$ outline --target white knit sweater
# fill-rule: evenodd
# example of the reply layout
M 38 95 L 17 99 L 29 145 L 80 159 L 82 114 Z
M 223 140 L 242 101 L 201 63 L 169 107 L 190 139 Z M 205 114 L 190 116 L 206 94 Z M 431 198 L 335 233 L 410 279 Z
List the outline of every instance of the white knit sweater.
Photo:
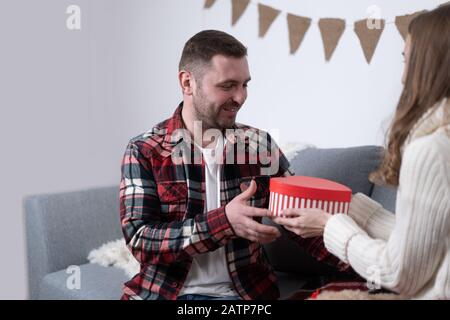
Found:
M 356 272 L 365 278 L 377 282 L 382 287 L 415 299 L 450 299 L 450 132 L 450 124 L 444 122 L 444 110 L 450 108 L 450 100 L 444 100 L 441 104 L 431 110 L 415 126 L 405 144 L 401 168 L 395 215 L 382 208 L 382 206 L 363 194 L 356 194 L 352 199 L 348 215 L 338 214 L 329 219 L 324 231 L 324 241 L 327 249 L 342 260 L 350 264 Z

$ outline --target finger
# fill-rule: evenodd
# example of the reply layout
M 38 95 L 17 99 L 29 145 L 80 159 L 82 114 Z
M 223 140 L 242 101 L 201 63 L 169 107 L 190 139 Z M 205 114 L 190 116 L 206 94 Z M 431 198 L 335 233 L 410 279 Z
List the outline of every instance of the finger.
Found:
M 313 208 L 308 208 L 310 209 L 306 209 L 302 210 L 305 211 L 302 213 L 315 214 L 327 214 L 327 212 L 321 209 Z
M 290 231 L 298 235 L 301 235 L 300 229 L 299 231 L 298 229 L 286 226 L 285 225 L 286 230 Z
M 303 234 L 302 237 L 305 238 L 319 237 L 323 234 L 312 232 L 307 232 Z
M 246 201 L 250 199 L 255 193 L 257 189 L 256 182 L 253 180 L 252 180 L 248 189 L 243 192 L 237 196 L 235 197 L 243 201 Z
M 323 235 L 323 233 L 320 229 L 300 228 L 299 227 L 293 228 L 289 227 L 285 227 L 285 229 L 290 231 L 304 238 L 318 237 Z
M 299 226 L 299 224 L 297 218 L 292 218 L 278 217 L 273 220 L 273 221 L 278 224 L 288 227 L 294 228 Z
M 279 229 L 273 226 L 269 226 L 252 221 L 252 227 L 254 228 L 253 230 L 257 232 L 259 234 L 265 235 L 272 236 L 272 235 L 279 236 L 281 235 Z
M 258 208 L 249 206 L 245 206 L 244 212 L 247 216 L 254 217 L 272 217 L 273 215 L 273 213 L 268 209 Z
M 286 226 L 285 229 L 288 230 L 293 233 L 303 238 L 306 238 L 306 232 L 303 228 L 295 227 L 290 227 Z
M 278 235 L 268 235 L 263 233 L 259 233 L 255 231 L 251 230 L 250 229 L 247 233 L 248 235 L 247 239 L 253 242 L 257 242 L 263 244 L 269 243 L 274 241 L 280 236 Z
M 255 231 L 251 230 L 247 230 L 246 232 L 246 236 L 244 238 L 253 242 L 257 242 L 258 236 L 257 238 L 257 233 Z
M 281 211 L 280 214 L 285 217 L 292 217 L 301 216 L 304 209 L 294 208 L 288 208 Z
M 267 226 L 261 223 L 259 223 L 254 220 L 250 218 L 246 218 L 244 222 L 243 221 L 243 225 L 247 232 L 251 232 L 262 233 L 269 235 L 277 234 L 279 232 L 277 228 L 272 226 Z
M 255 232 L 259 234 L 267 235 L 271 236 L 272 235 L 280 236 L 281 235 L 279 231 L 276 227 L 272 226 L 268 226 L 263 224 L 257 223 L 257 222 L 253 220 L 249 220 L 246 226 L 247 226 L 248 230 L 251 231 Z

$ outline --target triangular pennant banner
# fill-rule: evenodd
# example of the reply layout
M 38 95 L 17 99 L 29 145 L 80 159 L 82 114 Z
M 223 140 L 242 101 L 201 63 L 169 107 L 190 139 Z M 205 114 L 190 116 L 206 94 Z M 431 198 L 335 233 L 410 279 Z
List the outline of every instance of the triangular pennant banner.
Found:
M 408 32 L 408 28 L 411 21 L 416 17 L 426 11 L 421 11 L 419 12 L 414 12 L 416 13 L 401 16 L 397 16 L 395 19 L 395 24 L 399 32 L 404 40 L 406 39 Z
M 243 14 L 247 8 L 250 2 L 250 0 L 232 0 L 232 25 L 234 26 Z
M 259 37 L 264 37 L 270 27 L 279 14 L 281 12 L 280 11 L 269 6 L 258 4 L 259 16 Z
M 206 9 L 211 8 L 214 4 L 216 0 L 205 0 L 204 8 Z
M 370 64 L 372 58 L 376 48 L 381 35 L 384 29 L 385 25 L 384 19 L 379 20 L 369 19 L 363 19 L 355 22 L 354 26 L 354 30 L 358 37 L 366 59 L 369 64 Z M 369 28 L 368 25 L 372 26 L 374 28 Z
M 290 45 L 290 53 L 295 54 L 301 44 L 306 33 L 309 28 L 311 23 L 311 19 L 306 17 L 298 16 L 292 14 L 288 14 L 287 17 Z
M 345 20 L 341 19 L 329 18 L 324 18 L 319 20 L 319 27 L 321 34 L 324 46 L 325 56 L 326 61 L 329 61 L 345 29 Z

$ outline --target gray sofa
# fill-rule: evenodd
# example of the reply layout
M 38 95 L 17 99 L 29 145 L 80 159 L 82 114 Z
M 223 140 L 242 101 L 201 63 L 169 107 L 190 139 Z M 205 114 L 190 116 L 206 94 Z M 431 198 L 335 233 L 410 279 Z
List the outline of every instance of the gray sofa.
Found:
M 112 267 L 105 267 L 88 263 L 87 258 L 89 251 L 105 243 L 122 237 L 119 221 L 118 187 L 107 187 L 66 193 L 31 196 L 24 198 L 26 229 L 29 287 L 29 299 L 120 299 L 122 286 L 128 279 L 123 270 Z M 297 154 L 290 162 L 296 174 L 326 178 L 348 185 L 354 192 L 363 192 L 382 204 L 394 213 L 396 190 L 390 188 L 375 186 L 367 180 L 368 174 L 378 166 L 382 148 L 374 146 L 336 149 L 306 149 Z M 332 268 L 317 262 L 306 254 L 297 244 L 285 236 L 273 243 L 265 246 L 269 259 L 277 272 L 282 298 L 288 297 L 291 293 L 301 288 L 306 289 L 315 287 L 329 281 L 346 277 Z M 80 289 L 67 287 L 72 275 L 67 268 L 72 265 L 79 266 Z

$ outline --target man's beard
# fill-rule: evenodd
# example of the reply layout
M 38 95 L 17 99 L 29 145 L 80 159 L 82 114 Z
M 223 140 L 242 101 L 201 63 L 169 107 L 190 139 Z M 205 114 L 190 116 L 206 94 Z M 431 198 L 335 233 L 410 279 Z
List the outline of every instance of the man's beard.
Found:
M 202 121 L 203 130 L 212 129 L 212 128 L 222 130 L 233 128 L 235 124 L 235 118 L 228 118 L 220 117 L 221 110 L 225 107 L 235 107 L 240 108 L 239 104 L 233 101 L 229 101 L 222 105 L 218 107 L 211 103 L 206 100 L 203 96 L 199 95 L 193 99 L 193 104 L 195 115 L 197 121 Z

